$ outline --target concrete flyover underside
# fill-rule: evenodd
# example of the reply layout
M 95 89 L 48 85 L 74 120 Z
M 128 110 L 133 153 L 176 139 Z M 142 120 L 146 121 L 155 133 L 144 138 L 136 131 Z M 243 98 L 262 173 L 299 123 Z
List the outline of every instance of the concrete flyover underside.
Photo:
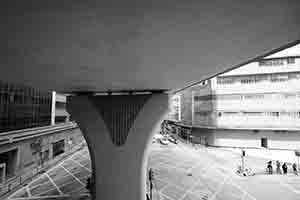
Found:
M 160 123 L 166 116 L 168 109 L 168 94 L 150 94 L 146 95 L 120 95 L 98 96 L 88 96 L 88 95 L 68 97 L 68 110 L 82 131 L 88 143 L 92 161 L 93 177 L 93 182 L 92 193 L 93 199 L 110 200 L 121 200 L 125 199 L 136 200 L 140 200 L 145 199 L 146 191 L 146 170 L 149 138 L 160 128 Z
M 268 1 L 254 0 L 250 1 L 230 0 L 226 1 L 188 0 L 123 0 L 28 0 L 24 1 L 8 0 L 3 0 L 0 9 L 1 16 L 0 49 L 0 80 L 14 82 L 59 92 L 66 92 L 89 91 L 93 92 L 106 91 L 164 89 L 177 90 L 196 82 L 260 56 L 300 38 L 300 7 L 299 0 L 276 0 Z

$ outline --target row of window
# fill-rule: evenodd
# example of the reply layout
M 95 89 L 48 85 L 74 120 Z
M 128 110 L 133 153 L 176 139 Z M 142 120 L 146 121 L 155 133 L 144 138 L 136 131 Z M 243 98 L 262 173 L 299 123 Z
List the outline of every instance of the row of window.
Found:
M 300 112 L 218 112 L 218 117 L 227 116 L 242 116 L 263 116 L 280 117 L 285 117 L 300 118 Z
M 289 58 L 284 58 L 268 59 L 260 60 L 258 63 L 259 66 L 281 66 L 287 64 L 294 64 L 295 62 L 295 58 L 291 57 Z
M 288 72 L 290 73 L 286 73 L 268 74 L 264 74 L 250 75 L 244 76 L 224 77 L 217 77 L 217 84 L 232 84 L 240 82 L 242 84 L 250 84 L 257 83 L 262 81 L 277 82 L 282 82 L 294 79 L 300 79 L 300 73 L 298 72 Z
M 246 116 L 262 116 L 279 117 L 287 117 L 296 118 L 300 118 L 300 112 L 217 112 L 217 116 L 219 117 L 223 117 Z M 195 116 L 204 117 L 208 117 L 213 116 L 213 112 L 207 111 L 197 111 L 196 113 L 195 111 Z
M 201 101 L 218 100 L 247 100 L 266 99 L 291 99 L 300 98 L 300 93 L 283 93 L 281 94 L 267 93 L 265 94 L 245 94 L 243 95 L 239 94 L 221 95 L 214 95 L 198 96 L 194 96 L 194 101 L 197 102 Z

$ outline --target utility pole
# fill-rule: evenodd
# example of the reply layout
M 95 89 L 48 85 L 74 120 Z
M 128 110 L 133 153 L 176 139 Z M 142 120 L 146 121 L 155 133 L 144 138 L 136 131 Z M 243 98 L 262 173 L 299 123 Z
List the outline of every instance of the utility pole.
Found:
M 194 123 L 194 91 L 192 91 L 192 98 L 191 105 L 192 117 L 191 115 L 192 119 L 192 127 Z
M 245 150 L 242 150 L 242 154 L 241 159 L 242 157 L 242 163 L 241 168 L 242 166 L 242 172 L 246 171 L 245 170 Z

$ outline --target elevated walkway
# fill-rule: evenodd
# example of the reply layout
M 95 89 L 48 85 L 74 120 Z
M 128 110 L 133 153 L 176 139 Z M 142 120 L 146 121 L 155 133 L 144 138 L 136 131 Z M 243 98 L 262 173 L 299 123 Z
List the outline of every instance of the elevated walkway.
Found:
M 70 123 L 66 123 L 55 125 L 40 127 L 27 129 L 12 131 L 0 133 L 0 145 L 21 141 L 23 140 L 41 136 L 57 132 L 66 130 L 71 129 L 77 128 L 77 124 L 72 122 L 68 122 Z

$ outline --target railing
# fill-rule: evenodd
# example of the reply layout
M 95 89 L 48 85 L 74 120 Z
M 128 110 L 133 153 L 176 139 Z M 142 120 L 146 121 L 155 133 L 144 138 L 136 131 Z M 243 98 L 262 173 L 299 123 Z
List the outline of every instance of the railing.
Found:
M 41 136 L 70 129 L 77 128 L 77 124 L 72 122 L 70 122 L 68 123 L 50 126 L 41 127 L 28 129 L 13 131 L 6 132 L 0 133 L 0 145 L 11 143 L 28 139 L 35 137 Z
M 91 198 L 90 194 L 85 193 L 87 194 L 71 195 L 65 195 L 45 196 L 31 197 L 17 198 L 13 198 L 13 200 L 61 200 L 59 199 L 64 200 L 90 200 Z

